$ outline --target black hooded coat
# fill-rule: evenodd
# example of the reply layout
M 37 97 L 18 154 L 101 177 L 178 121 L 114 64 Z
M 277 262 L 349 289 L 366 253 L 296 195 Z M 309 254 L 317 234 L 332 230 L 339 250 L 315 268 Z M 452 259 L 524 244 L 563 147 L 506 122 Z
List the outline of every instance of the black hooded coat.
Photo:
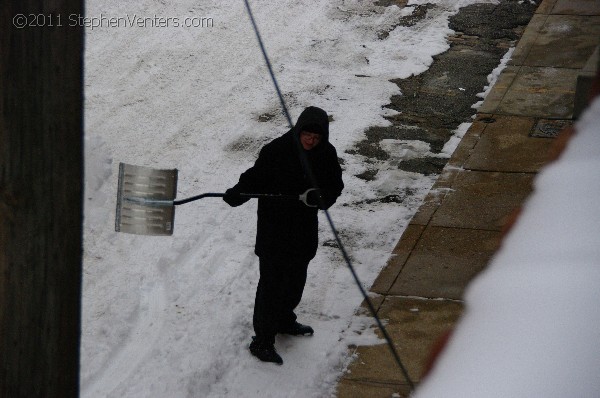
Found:
M 320 207 L 328 208 L 335 203 L 343 188 L 342 173 L 334 146 L 329 141 L 329 121 L 326 111 L 316 107 L 308 107 L 300 115 L 295 126 L 285 134 L 275 139 L 263 147 L 253 167 L 242 173 L 237 184 L 226 193 L 225 201 L 233 206 L 238 206 L 249 200 L 235 195 L 241 193 L 258 193 L 292 195 L 299 195 L 311 188 L 318 188 L 322 199 Z M 298 200 L 288 200 L 259 198 L 258 203 L 258 213 L 255 252 L 259 257 L 284 258 L 290 256 L 301 261 L 310 261 L 316 254 L 318 243 L 318 207 L 309 207 Z M 321 135 L 321 142 L 311 150 L 304 150 L 299 140 L 300 132 L 308 127 Z M 306 166 L 310 167 L 318 187 L 314 187 L 307 175 Z M 307 164 L 303 166 L 301 151 Z

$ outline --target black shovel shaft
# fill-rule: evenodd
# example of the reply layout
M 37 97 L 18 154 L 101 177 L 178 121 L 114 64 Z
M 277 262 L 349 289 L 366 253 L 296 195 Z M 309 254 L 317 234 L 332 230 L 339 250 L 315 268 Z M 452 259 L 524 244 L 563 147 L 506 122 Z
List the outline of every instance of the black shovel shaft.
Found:
M 136 197 L 124 197 L 122 201 L 132 202 L 139 205 L 152 206 L 172 206 L 184 204 L 201 199 L 209 197 L 224 197 L 226 193 L 205 193 L 179 200 L 165 200 L 151 199 Z M 263 194 L 255 193 L 251 194 L 247 193 L 239 193 L 238 196 L 246 198 L 261 198 L 272 199 L 295 200 L 299 200 L 309 207 L 315 207 L 317 205 L 309 204 L 308 199 L 308 194 L 317 189 L 311 188 L 300 195 L 282 194 Z
M 272 194 L 252 194 L 240 193 L 239 196 L 247 198 L 257 198 L 288 199 L 298 200 L 300 199 L 299 195 L 294 195 Z M 184 199 L 178 200 L 173 201 L 173 205 L 179 205 L 184 204 L 201 199 L 209 197 L 223 197 L 227 194 L 223 193 L 205 193 Z
M 179 200 L 176 200 L 172 203 L 175 205 L 179 205 L 187 203 L 208 197 L 223 197 L 226 195 L 223 193 L 205 193 L 203 194 L 202 194 L 187 198 Z

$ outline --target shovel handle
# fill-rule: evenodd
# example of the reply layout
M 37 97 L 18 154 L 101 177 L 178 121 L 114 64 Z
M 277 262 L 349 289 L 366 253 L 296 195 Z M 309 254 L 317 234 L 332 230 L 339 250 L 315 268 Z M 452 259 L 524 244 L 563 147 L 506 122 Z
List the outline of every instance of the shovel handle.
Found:
M 189 198 L 178 200 L 173 201 L 173 205 L 179 205 L 187 203 L 201 199 L 208 197 L 224 197 L 226 193 L 206 193 L 198 195 Z
M 239 196 L 249 198 L 259 198 L 278 199 L 295 200 L 299 200 L 303 202 L 306 206 L 312 207 L 316 207 L 316 205 L 312 205 L 307 202 L 308 193 L 317 189 L 311 188 L 300 195 L 269 194 L 256 194 L 240 193 Z M 208 197 L 224 197 L 226 193 L 205 193 L 199 195 L 193 196 L 185 199 L 177 200 L 173 201 L 173 205 L 179 205 L 187 203 Z
M 139 197 L 124 197 L 123 201 L 132 203 L 144 206 L 162 206 L 171 207 L 171 206 L 183 204 L 198 200 L 207 197 L 222 197 L 226 195 L 223 193 L 206 193 L 198 195 L 192 197 L 180 200 L 171 200 L 151 199 Z

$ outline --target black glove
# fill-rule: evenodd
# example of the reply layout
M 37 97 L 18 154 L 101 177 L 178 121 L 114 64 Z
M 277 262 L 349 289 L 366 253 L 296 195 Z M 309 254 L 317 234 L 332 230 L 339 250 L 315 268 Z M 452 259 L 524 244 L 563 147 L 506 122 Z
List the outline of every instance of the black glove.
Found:
M 233 207 L 235 207 L 239 206 L 243 204 L 250 199 L 248 198 L 241 197 L 239 192 L 234 188 L 227 189 L 226 191 L 224 197 L 223 195 L 223 200 L 228 204 Z

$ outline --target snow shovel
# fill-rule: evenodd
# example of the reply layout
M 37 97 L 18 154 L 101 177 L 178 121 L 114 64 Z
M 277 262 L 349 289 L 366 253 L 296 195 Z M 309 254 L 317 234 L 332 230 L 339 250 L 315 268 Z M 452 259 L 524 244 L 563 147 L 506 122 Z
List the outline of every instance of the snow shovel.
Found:
M 176 200 L 178 169 L 157 169 L 120 163 L 119 167 L 115 231 L 143 235 L 172 235 L 174 226 L 175 206 L 210 197 L 224 197 L 226 193 L 205 193 L 181 200 Z M 309 207 L 317 207 L 306 202 L 309 192 L 316 190 L 312 188 L 299 195 L 239 193 L 240 196 L 250 198 L 267 198 L 293 200 L 299 200 Z

